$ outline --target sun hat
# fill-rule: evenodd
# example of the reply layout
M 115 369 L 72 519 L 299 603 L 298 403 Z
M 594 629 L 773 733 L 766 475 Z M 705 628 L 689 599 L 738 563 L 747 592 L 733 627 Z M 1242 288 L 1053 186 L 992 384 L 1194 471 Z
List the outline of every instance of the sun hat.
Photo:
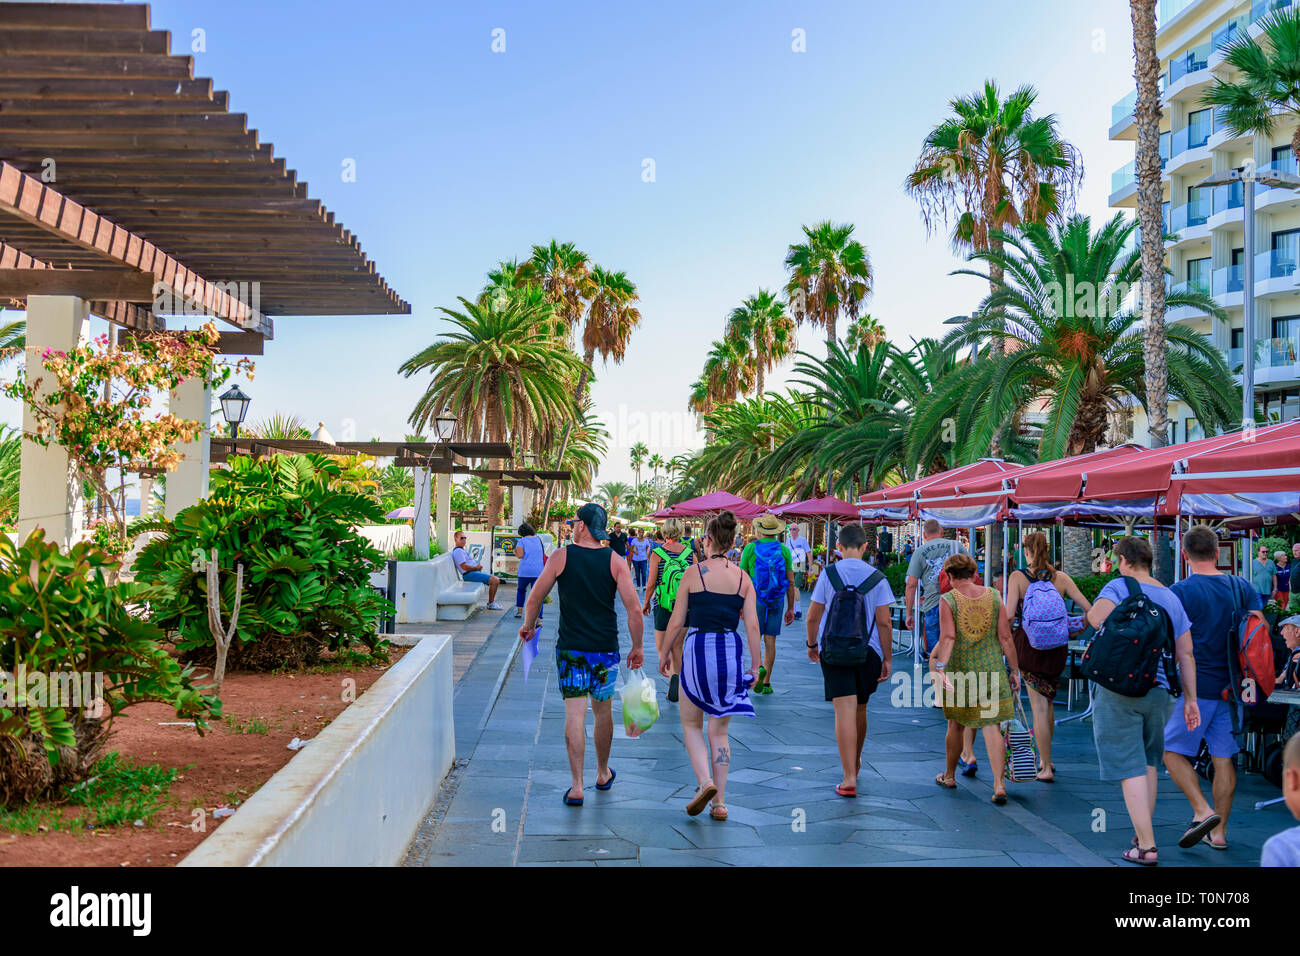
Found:
M 605 509 L 594 503 L 588 503 L 579 508 L 576 514 L 576 519 L 582 521 L 591 535 L 598 540 L 609 540 L 609 534 L 606 529 L 607 515 Z
M 785 529 L 785 524 L 774 515 L 768 513 L 757 517 L 753 522 L 754 531 L 760 536 L 767 537 L 779 536 Z

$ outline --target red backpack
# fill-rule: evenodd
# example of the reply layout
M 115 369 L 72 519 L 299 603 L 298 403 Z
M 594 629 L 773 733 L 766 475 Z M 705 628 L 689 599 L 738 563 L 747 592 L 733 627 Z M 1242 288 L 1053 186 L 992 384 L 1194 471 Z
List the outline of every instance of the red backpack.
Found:
M 1224 696 L 1227 700 L 1229 691 L 1235 698 L 1240 698 L 1243 681 L 1248 679 L 1253 682 L 1257 690 L 1255 703 L 1261 703 L 1271 695 L 1275 687 L 1274 652 L 1270 628 L 1265 620 L 1255 612 L 1239 610 L 1232 634 L 1235 645 L 1229 648 L 1229 671 L 1234 681 Z M 1240 590 L 1234 582 L 1234 590 Z

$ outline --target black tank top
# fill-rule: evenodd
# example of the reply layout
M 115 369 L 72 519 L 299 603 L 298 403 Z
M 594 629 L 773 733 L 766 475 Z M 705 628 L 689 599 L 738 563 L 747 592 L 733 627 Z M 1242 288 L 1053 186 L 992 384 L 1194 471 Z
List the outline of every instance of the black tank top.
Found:
M 612 551 L 609 547 L 593 548 L 571 545 L 565 547 L 565 568 L 556 578 L 560 604 L 557 648 L 563 650 L 589 651 L 613 653 L 618 651 L 618 628 L 614 604 L 617 588 L 611 569 Z
M 721 593 L 707 590 L 707 575 L 701 568 L 701 580 L 704 590 L 688 594 L 687 619 L 688 627 L 704 632 L 715 633 L 723 633 L 738 630 L 740 617 L 744 607 L 744 599 L 739 592 L 744 582 L 743 574 L 735 593 Z

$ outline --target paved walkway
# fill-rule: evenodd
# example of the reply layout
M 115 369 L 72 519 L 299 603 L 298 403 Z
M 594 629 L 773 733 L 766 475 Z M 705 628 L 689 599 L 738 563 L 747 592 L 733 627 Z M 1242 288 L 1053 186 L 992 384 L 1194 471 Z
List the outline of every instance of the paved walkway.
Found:
M 1089 720 L 1059 726 L 1054 749 L 1056 784 L 1009 784 L 1010 803 L 996 808 L 982 742 L 975 745 L 981 772 L 954 791 L 941 790 L 932 779 L 942 767 L 943 716 L 934 710 L 910 706 L 900 688 L 886 684 L 873 696 L 858 799 L 840 798 L 833 789 L 840 776 L 830 705 L 823 700 L 819 667 L 806 661 L 802 620 L 785 629 L 779 640 L 774 694 L 756 700 L 757 717 L 732 719 L 733 762 L 727 790 L 728 822 L 687 816 L 683 808 L 697 786 L 684 749 L 676 706 L 660 697 L 661 721 L 637 740 L 624 737 L 618 702 L 611 764 L 619 774 L 612 791 L 597 792 L 589 715 L 586 806 L 569 809 L 560 800 L 570 781 L 563 737 L 563 704 L 554 679 L 555 606 L 549 605 L 540 654 L 526 683 L 515 651 L 517 626 L 512 610 L 481 613 L 476 631 L 494 616 L 499 622 L 457 685 L 455 711 L 458 762 L 409 854 L 407 865 L 879 865 L 888 866 L 1111 865 L 1132 835 L 1118 785 L 1099 783 Z M 1190 814 L 1186 801 L 1163 772 L 1156 821 L 1163 864 L 1256 866 L 1264 839 L 1293 824 L 1283 806 L 1254 811 L 1254 801 L 1279 795 L 1260 776 L 1241 774 L 1228 851 L 1175 846 Z M 647 673 L 655 667 L 651 631 L 646 630 Z

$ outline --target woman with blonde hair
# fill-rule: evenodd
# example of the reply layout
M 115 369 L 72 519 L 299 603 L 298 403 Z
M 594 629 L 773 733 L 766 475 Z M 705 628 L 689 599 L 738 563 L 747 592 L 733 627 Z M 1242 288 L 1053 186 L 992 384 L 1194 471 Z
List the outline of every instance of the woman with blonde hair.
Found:
M 937 785 L 955 789 L 955 772 L 963 744 L 963 728 L 981 729 L 994 778 L 993 802 L 1000 806 L 1007 802 L 1004 777 L 1006 751 L 999 725 L 1012 717 L 1012 694 L 1020 689 L 1016 650 L 998 592 L 976 581 L 977 563 L 969 555 L 955 554 L 942 565 L 953 587 L 940 598 L 940 640 L 930 656 L 930 668 L 935 687 L 939 690 L 948 726 L 945 741 L 945 770 L 934 778 Z M 959 691 L 951 678 L 955 676 L 963 687 Z M 1003 660 L 1003 655 L 1010 663 L 1010 674 Z
M 673 608 L 679 584 L 686 569 L 694 563 L 694 550 L 682 541 L 683 527 L 679 520 L 671 518 L 664 522 L 658 533 L 664 540 L 649 554 L 648 579 L 642 611 L 644 615 L 654 614 L 654 638 L 658 660 L 663 661 L 665 652 L 664 639 Z M 679 700 L 679 676 L 681 669 L 681 653 L 678 649 L 670 660 L 668 698 L 672 703 Z
M 1026 595 L 1032 594 L 1036 615 L 1041 614 L 1038 606 L 1047 606 L 1049 616 L 1060 611 L 1061 629 L 1065 630 L 1065 598 L 1072 599 L 1086 616 L 1092 605 L 1068 574 L 1055 568 L 1051 562 L 1047 536 L 1040 531 L 1027 536 L 1024 543 L 1027 568 L 1007 575 L 1006 614 L 1011 623 L 1017 658 L 1027 687 L 1033 716 L 1033 728 L 1040 758 L 1037 779 L 1042 782 L 1054 782 L 1054 768 L 1051 761 L 1051 749 L 1055 722 L 1053 705 L 1068 658 L 1068 641 L 1050 649 L 1040 649 L 1033 646 L 1021 615 Z M 1044 582 L 1056 592 L 1056 599 L 1044 588 L 1033 588 L 1038 582 Z M 1037 618 L 1030 627 L 1040 626 Z
M 729 511 L 724 511 L 707 523 L 704 542 L 706 558 L 682 575 L 660 658 L 660 672 L 667 676 L 678 642 L 686 635 L 681 657 L 680 708 L 683 737 L 699 787 L 686 808 L 689 815 L 698 815 L 711 800 L 710 816 L 716 820 L 726 820 L 725 788 L 731 760 L 728 729 L 732 715 L 755 716 L 747 690 L 754 682 L 760 654 L 755 589 L 748 575 L 724 557 L 735 535 L 735 516 Z M 749 668 L 744 667 L 744 645 L 748 644 Z M 747 639 L 743 642 L 738 632 L 742 619 Z M 704 715 L 709 716 L 706 739 Z

